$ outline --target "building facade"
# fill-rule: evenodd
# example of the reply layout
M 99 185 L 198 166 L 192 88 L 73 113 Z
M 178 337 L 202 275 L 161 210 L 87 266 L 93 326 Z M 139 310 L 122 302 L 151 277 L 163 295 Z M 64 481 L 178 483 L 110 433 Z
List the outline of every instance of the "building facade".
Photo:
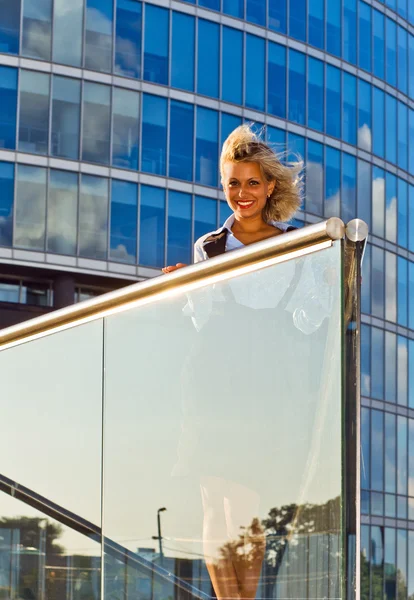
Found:
M 229 213 L 219 186 L 218 164 L 220 145 L 231 130 L 245 120 L 263 126 L 268 140 L 304 157 L 306 165 L 306 198 L 296 220 L 299 225 L 338 215 L 345 221 L 357 216 L 367 221 L 371 234 L 364 262 L 362 320 L 362 549 L 363 598 L 414 599 L 414 0 L 206 0 L 190 1 L 170 0 L 0 0 L 0 327 L 127 283 L 156 275 L 164 264 L 192 262 L 192 244 L 197 237 L 221 224 Z

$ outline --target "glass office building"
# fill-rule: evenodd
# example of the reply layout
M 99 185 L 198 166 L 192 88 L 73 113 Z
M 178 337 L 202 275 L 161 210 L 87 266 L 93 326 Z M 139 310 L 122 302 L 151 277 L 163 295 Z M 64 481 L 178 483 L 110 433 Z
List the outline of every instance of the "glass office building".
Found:
M 0 0 L 0 298 L 3 302 L 52 305 L 54 288 L 50 281 L 56 273 L 71 274 L 77 299 L 86 296 L 90 277 L 104 289 L 106 280 L 136 280 L 157 275 L 164 263 L 191 262 L 193 240 L 222 223 L 229 213 L 218 183 L 219 147 L 230 131 L 244 121 L 266 126 L 265 134 L 269 140 L 303 156 L 306 164 L 306 198 L 295 222 L 300 225 L 339 215 L 345 222 L 357 216 L 367 221 L 371 234 L 364 261 L 362 313 L 362 481 L 361 514 L 363 598 L 414 599 L 414 0 L 201 0 L 195 1 L 165 0 Z

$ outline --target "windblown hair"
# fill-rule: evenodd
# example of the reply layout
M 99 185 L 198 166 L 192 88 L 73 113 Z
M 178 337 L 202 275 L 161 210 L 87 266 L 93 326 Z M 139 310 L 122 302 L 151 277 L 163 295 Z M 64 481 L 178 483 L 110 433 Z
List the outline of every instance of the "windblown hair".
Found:
M 291 162 L 286 162 L 286 152 L 277 152 L 268 144 L 262 141 L 249 125 L 245 124 L 238 127 L 228 136 L 223 145 L 220 160 L 220 172 L 223 180 L 223 165 L 227 162 L 257 162 L 265 179 L 269 182 L 274 181 L 275 185 L 274 189 L 264 208 L 263 217 L 266 222 L 273 220 L 283 222 L 289 221 L 301 205 L 303 185 L 302 180 L 303 161 Z

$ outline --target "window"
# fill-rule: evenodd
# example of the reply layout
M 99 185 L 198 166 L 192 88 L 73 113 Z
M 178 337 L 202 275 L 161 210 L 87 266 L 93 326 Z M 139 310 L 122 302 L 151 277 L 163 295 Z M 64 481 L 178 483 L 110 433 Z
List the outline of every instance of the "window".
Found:
M 414 245 L 414 185 L 409 185 L 408 192 L 409 196 L 408 201 L 409 212 L 408 213 L 408 247 L 410 251 L 413 251 Z
M 288 116 L 289 120 L 305 125 L 305 107 L 306 85 L 306 59 L 305 55 L 295 50 L 289 49 L 289 114 Z
M 220 201 L 219 204 L 219 223 L 221 227 L 225 222 L 229 216 L 233 214 L 233 212 L 228 205 L 226 201 Z
M 48 150 L 49 122 L 49 100 L 50 76 L 46 74 L 22 70 L 20 73 L 20 115 L 19 138 L 19 150 L 21 151 L 39 154 L 47 154 Z
M 161 97 L 145 94 L 143 95 L 142 126 L 142 143 L 141 150 L 142 154 L 141 163 L 141 167 L 142 171 L 161 175 L 166 175 L 166 156 L 167 134 L 167 100 Z
M 172 48 L 171 71 L 171 86 L 190 91 L 194 91 L 194 67 L 195 45 L 195 21 L 194 17 L 182 13 L 172 12 Z
M 356 211 L 356 160 L 354 156 L 343 152 L 342 157 L 342 187 L 341 196 L 342 204 L 341 211 L 344 222 L 346 223 L 355 217 Z
M 409 390 L 409 407 L 414 409 L 414 378 L 410 375 L 408 380 Z M 414 365 L 414 340 L 409 339 L 409 373 L 413 373 Z M 410 440 L 414 443 L 414 426 L 413 427 L 414 420 L 410 420 L 410 427 L 411 431 Z M 410 444 L 410 460 L 412 463 L 412 453 L 414 446 Z M 410 490 L 411 494 L 414 494 L 414 490 L 413 485 L 410 480 Z
M 386 27 L 386 76 L 385 78 L 388 83 L 393 86 L 396 86 L 397 82 L 397 27 L 395 22 L 388 18 L 385 19 Z
M 384 157 L 385 151 L 385 129 L 384 125 L 385 121 L 385 95 L 383 91 L 373 86 L 373 116 L 372 120 L 373 126 L 373 151 L 377 156 Z
M 384 237 L 384 229 L 385 225 L 384 221 L 385 215 L 385 184 L 384 171 L 374 166 L 373 169 L 372 202 L 372 217 L 373 229 L 372 233 L 380 237 Z
M 242 84 L 243 78 L 243 61 L 239 59 L 243 54 L 243 34 L 239 31 L 223 26 L 222 31 L 222 100 L 237 104 L 242 104 L 242 96 L 243 88 Z
M 408 76 L 408 34 L 406 30 L 398 25 L 398 87 L 403 93 L 407 94 L 408 84 L 407 78 Z
M 225 113 L 221 113 L 221 135 L 220 146 L 222 146 L 224 142 L 233 130 L 238 127 L 241 123 L 241 118 L 237 116 Z
M 270 126 L 266 126 L 266 137 L 267 141 L 276 146 L 275 150 L 284 152 L 286 148 L 286 131 L 281 129 Z
M 398 301 L 397 314 L 397 318 L 398 324 L 402 326 L 407 327 L 408 323 L 408 296 L 407 298 L 408 290 L 408 265 L 407 260 L 399 256 L 398 258 L 397 283 L 397 295 Z
M 341 16 L 341 3 L 336 0 L 326 0 L 326 20 L 327 18 L 326 27 L 327 29 L 326 50 L 330 53 L 339 57 L 341 56 L 341 41 L 342 37 Z
M 328 64 L 326 66 L 326 133 L 332 137 L 341 138 L 341 70 Z
M 218 24 L 202 19 L 198 19 L 198 44 L 197 67 L 197 93 L 215 98 L 219 98 L 219 64 L 220 32 L 220 28 Z
M 14 245 L 18 247 L 44 251 L 45 247 L 45 226 L 46 204 L 46 169 L 42 168 L 22 165 L 17 165 L 16 211 L 14 229 Z
M 407 418 L 399 415 L 397 418 L 397 493 L 407 495 L 407 464 L 408 460 L 407 451 Z
M 0 162 L 0 188 L 2 192 L 0 196 L 0 246 L 12 246 L 13 213 L 14 183 L 14 164 L 4 162 Z
M 383 458 L 384 432 L 384 413 L 377 410 L 372 410 L 371 415 L 371 489 L 379 491 L 383 491 L 384 487 Z M 383 338 L 383 332 L 374 328 L 372 329 L 373 335 L 373 349 L 374 347 L 374 338 L 377 334 Z M 381 375 L 381 370 L 377 372 Z
M 165 9 L 149 4 L 145 4 L 145 32 L 144 63 L 144 79 L 156 83 L 168 85 L 168 66 L 169 44 L 169 11 Z
M 323 145 L 312 140 L 308 140 L 307 150 L 306 187 L 306 210 L 317 215 L 323 216 L 323 175 L 324 171 L 323 158 Z
M 372 141 L 371 107 L 372 102 L 371 91 L 371 85 L 362 79 L 358 79 L 358 136 L 357 134 L 358 147 L 371 153 Z
M 414 97 L 414 35 L 409 34 L 408 39 L 409 48 L 408 53 L 408 66 L 409 64 L 408 73 L 408 94 L 411 98 Z M 413 5 L 414 8 L 414 2 Z
M 142 185 L 140 191 L 140 239 L 139 262 L 140 264 L 153 267 L 163 267 L 165 263 L 164 259 L 165 239 L 165 189 Z
M 369 243 L 366 247 L 362 267 L 362 275 L 361 298 L 361 311 L 366 314 L 371 314 L 371 246 Z
M 308 60 L 308 126 L 323 133 L 324 125 L 324 66 L 323 62 L 310 56 Z
M 193 148 L 194 126 L 194 105 L 172 100 L 170 107 L 170 143 L 169 166 L 169 177 L 191 181 L 193 178 Z
M 20 303 L 20 281 L 12 282 L 15 280 L 8 280 L 0 279 L 0 302 L 16 303 Z
M 372 315 L 382 319 L 384 318 L 384 300 L 385 296 L 384 291 L 384 250 L 372 245 Z M 382 371 L 378 371 L 379 374 Z
M 306 15 L 307 13 L 306 0 L 289 0 L 289 35 L 292 37 L 304 42 L 306 42 Z
M 362 160 L 357 160 L 357 217 L 363 219 L 368 225 L 370 231 L 371 229 L 371 191 L 372 185 L 371 164 Z
M 223 0 L 223 12 L 229 15 L 239 18 L 244 19 L 244 0 Z
M 356 90 L 356 77 L 346 72 L 343 72 L 343 125 L 342 136 L 344 141 L 352 145 L 356 145 Z
M 269 28 L 281 33 L 286 34 L 287 30 L 287 0 L 280 0 L 277 2 L 268 2 L 268 26 Z
M 112 180 L 112 184 L 110 222 L 110 259 L 115 261 L 134 264 L 136 262 L 137 240 L 137 184 L 130 182 L 116 180 Z
M 357 10 L 357 0 L 347 0 L 344 3 L 344 19 L 343 58 L 347 61 L 355 65 L 356 63 L 357 33 L 356 35 L 357 25 L 357 20 L 356 16 Z
M 180 192 L 170 190 L 168 196 L 168 233 L 167 256 L 167 264 L 172 265 L 181 262 L 185 264 L 189 264 L 192 258 L 191 237 L 192 199 L 191 195 Z
M 196 176 L 195 180 L 199 183 L 212 186 L 217 186 L 218 172 L 218 112 L 198 106 L 197 109 L 196 150 Z
M 386 279 L 386 293 L 385 297 L 386 301 L 385 306 L 385 317 L 387 321 L 396 322 L 397 318 L 397 299 L 396 295 L 397 289 L 397 258 L 396 254 L 386 251 L 385 256 L 386 269 L 385 273 Z M 395 362 L 395 355 L 394 360 Z
M 359 23 L 358 66 L 366 71 L 371 72 L 371 50 L 372 28 L 372 7 L 360 0 L 359 3 Z
M 220 9 L 220 0 L 199 0 L 199 5 L 204 7 L 209 8 L 213 10 L 219 11 Z
M 408 186 L 407 182 L 401 179 L 398 179 L 398 204 L 397 208 L 398 212 L 398 219 L 397 234 L 398 238 L 397 242 L 399 246 L 406 248 L 408 247 Z
M 116 26 L 115 49 L 115 72 L 121 75 L 138 78 L 141 77 L 142 28 L 142 3 L 135 0 L 117 0 L 116 7 Z
M 386 171 L 386 196 L 385 235 L 386 239 L 394 243 L 397 241 L 397 182 L 396 177 L 392 174 Z
M 53 76 L 52 95 L 52 117 L 51 154 L 54 156 L 76 160 L 78 160 L 79 156 L 80 118 L 81 83 L 79 80 L 57 76 Z
M 323 50 L 324 48 L 324 0 L 308 0 L 308 43 Z
M 19 54 L 20 13 L 20 2 L 16 2 L 16 0 L 3 0 L 0 4 L 0 52 L 6 53 Z
M 265 111 L 265 39 L 248 34 L 246 34 L 246 58 L 245 62 L 246 66 L 245 83 L 245 103 L 248 107 L 262 111 Z
M 47 211 L 47 251 L 50 252 L 69 255 L 76 255 L 77 243 L 78 197 L 78 174 L 65 171 L 50 170 Z
M 54 0 L 54 18 L 53 41 L 53 61 L 59 63 L 75 66 L 81 66 L 82 50 L 84 0 L 72 0 L 68 3 L 67 0 Z
M 84 94 L 83 131 L 82 160 L 96 163 L 109 164 L 110 142 L 111 87 L 96 83 L 84 82 Z
M 271 114 L 286 119 L 286 47 L 272 42 L 268 42 L 268 96 L 267 111 Z
M 14 150 L 16 143 L 16 128 L 17 106 L 17 69 L 8 67 L 0 66 L 0 105 L 2 108 L 2 113 L 0 123 L 0 148 Z
M 410 329 L 414 329 L 414 263 L 410 261 L 408 264 L 408 297 L 409 305 L 408 326 Z M 414 354 L 413 356 L 413 362 L 414 360 Z M 414 409 L 414 402 L 413 407 Z M 414 361 L 413 364 L 414 367 Z
M 138 142 L 139 120 L 139 93 L 119 88 L 113 88 L 113 130 L 112 153 L 112 164 L 118 167 L 137 170 L 138 166 Z
M 246 20 L 259 25 L 264 26 L 266 25 L 266 2 L 263 2 L 263 0 L 246 0 Z
M 366 396 L 370 396 L 371 364 L 371 328 L 363 324 L 361 327 L 361 393 Z M 370 480 L 369 457 L 370 459 L 369 442 L 370 433 L 369 428 L 369 410 L 365 408 L 361 408 L 361 438 L 363 457 L 365 467 L 361 473 L 361 484 L 363 488 L 370 488 Z
M 113 24 L 113 0 L 86 0 L 86 16 L 85 39 L 85 67 L 92 70 L 108 72 L 112 72 L 112 46 Z
M 385 413 L 385 486 L 385 490 L 390 493 L 396 493 L 396 416 L 389 413 Z
M 202 236 L 216 229 L 217 225 L 217 200 L 212 199 L 200 196 L 196 196 L 195 201 L 194 230 L 194 241 L 198 240 Z
M 386 128 L 386 134 L 385 157 L 387 161 L 395 164 L 397 160 L 397 100 L 392 96 L 385 93 Z
M 107 260 L 108 230 L 108 180 L 104 178 L 88 175 L 82 175 L 79 206 L 79 255 L 84 257 L 103 260 Z
M 414 176 L 414 110 L 409 109 L 409 119 L 408 130 L 409 138 L 408 142 L 409 146 L 409 164 L 408 168 L 410 173 Z
M 326 154 L 325 177 L 325 199 L 324 216 L 327 218 L 340 215 L 340 197 L 341 193 L 340 190 L 341 186 L 340 175 L 341 171 L 340 166 L 341 154 L 339 150 L 326 146 L 325 148 Z
M 408 106 L 399 101 L 398 100 L 397 106 L 398 114 L 398 165 L 400 169 L 408 170 Z
M 380 12 L 374 9 L 373 12 L 373 74 L 380 79 L 384 79 L 385 71 L 385 21 L 383 13 Z
M 23 4 L 23 25 L 22 48 L 22 54 L 31 57 L 50 61 L 51 55 L 52 0 L 26 0 Z
M 398 404 L 406 406 L 407 405 L 408 379 L 408 341 L 406 337 L 398 336 L 397 341 L 397 400 Z

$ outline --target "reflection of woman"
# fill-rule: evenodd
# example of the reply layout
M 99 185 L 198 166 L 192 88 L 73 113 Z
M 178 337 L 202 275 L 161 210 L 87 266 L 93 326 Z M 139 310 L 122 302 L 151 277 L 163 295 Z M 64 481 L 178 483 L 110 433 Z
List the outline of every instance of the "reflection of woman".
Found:
M 254 446 L 255 440 L 260 438 L 263 417 L 255 405 L 255 386 L 244 381 L 242 390 L 237 380 L 237 368 L 231 348 L 248 363 L 246 367 L 258 377 L 264 376 L 263 367 L 266 359 L 259 352 L 252 356 L 252 339 L 260 349 L 258 327 L 249 323 L 248 311 L 256 308 L 255 323 L 260 312 L 264 324 L 284 295 L 274 288 L 261 290 L 257 297 L 243 298 L 243 291 L 229 288 L 230 300 L 227 304 L 231 310 L 246 311 L 245 330 L 226 332 L 222 319 L 210 320 L 207 328 L 202 328 L 206 321 L 194 306 L 194 319 L 201 332 L 199 345 L 193 351 L 184 374 L 186 423 L 180 453 L 190 455 L 200 480 L 204 514 L 203 541 L 206 564 L 218 600 L 233 598 L 255 599 L 265 548 L 264 537 L 258 517 L 260 497 L 252 483 L 257 466 L 256 459 L 239 453 L 241 464 L 230 468 L 225 464 L 230 452 L 237 453 L 237 446 L 244 437 Z M 272 237 L 281 235 L 290 228 L 286 223 L 300 206 L 301 181 L 299 175 L 301 164 L 284 165 L 272 149 L 255 135 L 249 126 L 243 125 L 234 130 L 224 143 L 220 161 L 221 180 L 227 201 L 233 212 L 221 228 L 200 238 L 195 245 L 195 262 Z M 208 367 L 204 364 L 203 343 L 210 344 L 209 339 L 222 339 L 229 349 L 225 359 L 210 360 Z M 238 413 L 234 415 L 225 400 L 234 396 L 239 399 Z M 226 422 L 232 422 L 228 432 L 236 431 L 240 439 L 230 441 L 226 435 Z M 214 372 L 219 389 L 211 392 L 208 372 Z M 226 300 L 225 296 L 221 301 L 220 315 L 226 320 Z M 165 274 L 185 265 L 180 264 L 163 268 Z M 185 451 L 186 444 L 198 448 L 193 452 Z

